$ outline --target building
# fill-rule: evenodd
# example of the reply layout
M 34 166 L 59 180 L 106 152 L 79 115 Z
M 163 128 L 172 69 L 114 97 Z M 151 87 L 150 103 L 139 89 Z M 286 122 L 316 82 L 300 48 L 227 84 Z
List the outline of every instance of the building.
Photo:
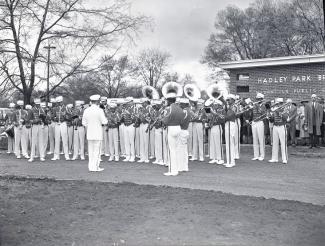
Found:
M 231 93 L 240 95 L 242 97 L 247 97 L 254 98 L 257 92 L 263 93 L 267 99 L 273 99 L 276 97 L 291 98 L 295 101 L 298 102 L 304 99 L 309 99 L 312 93 L 325 98 L 325 55 L 309 55 L 307 56 L 299 56 L 283 57 L 249 60 L 236 61 L 219 63 L 220 67 L 228 72 L 230 79 L 229 89 Z

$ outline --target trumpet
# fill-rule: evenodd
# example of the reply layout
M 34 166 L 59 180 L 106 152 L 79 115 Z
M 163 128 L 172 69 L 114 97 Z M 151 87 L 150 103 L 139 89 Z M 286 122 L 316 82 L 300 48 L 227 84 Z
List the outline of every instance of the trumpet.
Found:
M 286 103 L 284 104 L 279 106 L 275 108 L 272 107 L 274 107 L 278 105 L 278 104 L 273 105 L 271 108 L 271 112 L 275 112 L 281 109 L 283 109 L 287 107 L 290 103 Z

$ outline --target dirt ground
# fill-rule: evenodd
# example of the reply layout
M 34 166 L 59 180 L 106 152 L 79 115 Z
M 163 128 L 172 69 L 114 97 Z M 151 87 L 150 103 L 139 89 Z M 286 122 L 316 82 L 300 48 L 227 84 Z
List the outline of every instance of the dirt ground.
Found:
M 259 198 L 247 196 L 239 196 L 213 191 L 196 190 L 126 183 L 115 184 L 80 181 L 57 181 L 46 179 L 5 178 L 0 177 L 0 239 L 1 245 L 107 245 L 248 245 L 295 245 L 321 246 L 325 244 L 325 206 L 318 206 L 301 202 Z

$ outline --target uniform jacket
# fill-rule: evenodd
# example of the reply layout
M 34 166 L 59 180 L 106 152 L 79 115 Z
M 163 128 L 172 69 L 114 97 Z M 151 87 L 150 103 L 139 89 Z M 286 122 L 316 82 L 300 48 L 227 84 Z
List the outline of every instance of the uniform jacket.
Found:
M 322 123 L 323 115 L 323 110 L 322 106 L 318 103 L 316 101 L 315 108 L 315 119 L 313 119 L 312 110 L 312 102 L 310 102 L 306 105 L 305 110 L 305 122 L 307 123 L 308 129 L 308 133 L 311 134 L 313 133 L 313 126 L 315 123 L 316 127 L 316 133 L 317 135 L 321 135 L 321 131 L 320 127 Z
M 87 140 L 103 140 L 103 129 L 102 125 L 108 123 L 107 118 L 106 118 L 103 110 L 97 105 L 93 104 L 85 110 L 82 119 L 82 123 L 87 129 Z

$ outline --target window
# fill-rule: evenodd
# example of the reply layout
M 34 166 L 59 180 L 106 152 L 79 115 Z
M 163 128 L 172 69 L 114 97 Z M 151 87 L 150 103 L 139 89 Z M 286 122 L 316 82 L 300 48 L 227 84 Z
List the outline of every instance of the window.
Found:
M 237 86 L 236 89 L 237 93 L 248 93 L 249 91 L 249 86 Z
M 237 80 L 249 80 L 249 73 L 243 73 L 241 74 L 237 74 Z

